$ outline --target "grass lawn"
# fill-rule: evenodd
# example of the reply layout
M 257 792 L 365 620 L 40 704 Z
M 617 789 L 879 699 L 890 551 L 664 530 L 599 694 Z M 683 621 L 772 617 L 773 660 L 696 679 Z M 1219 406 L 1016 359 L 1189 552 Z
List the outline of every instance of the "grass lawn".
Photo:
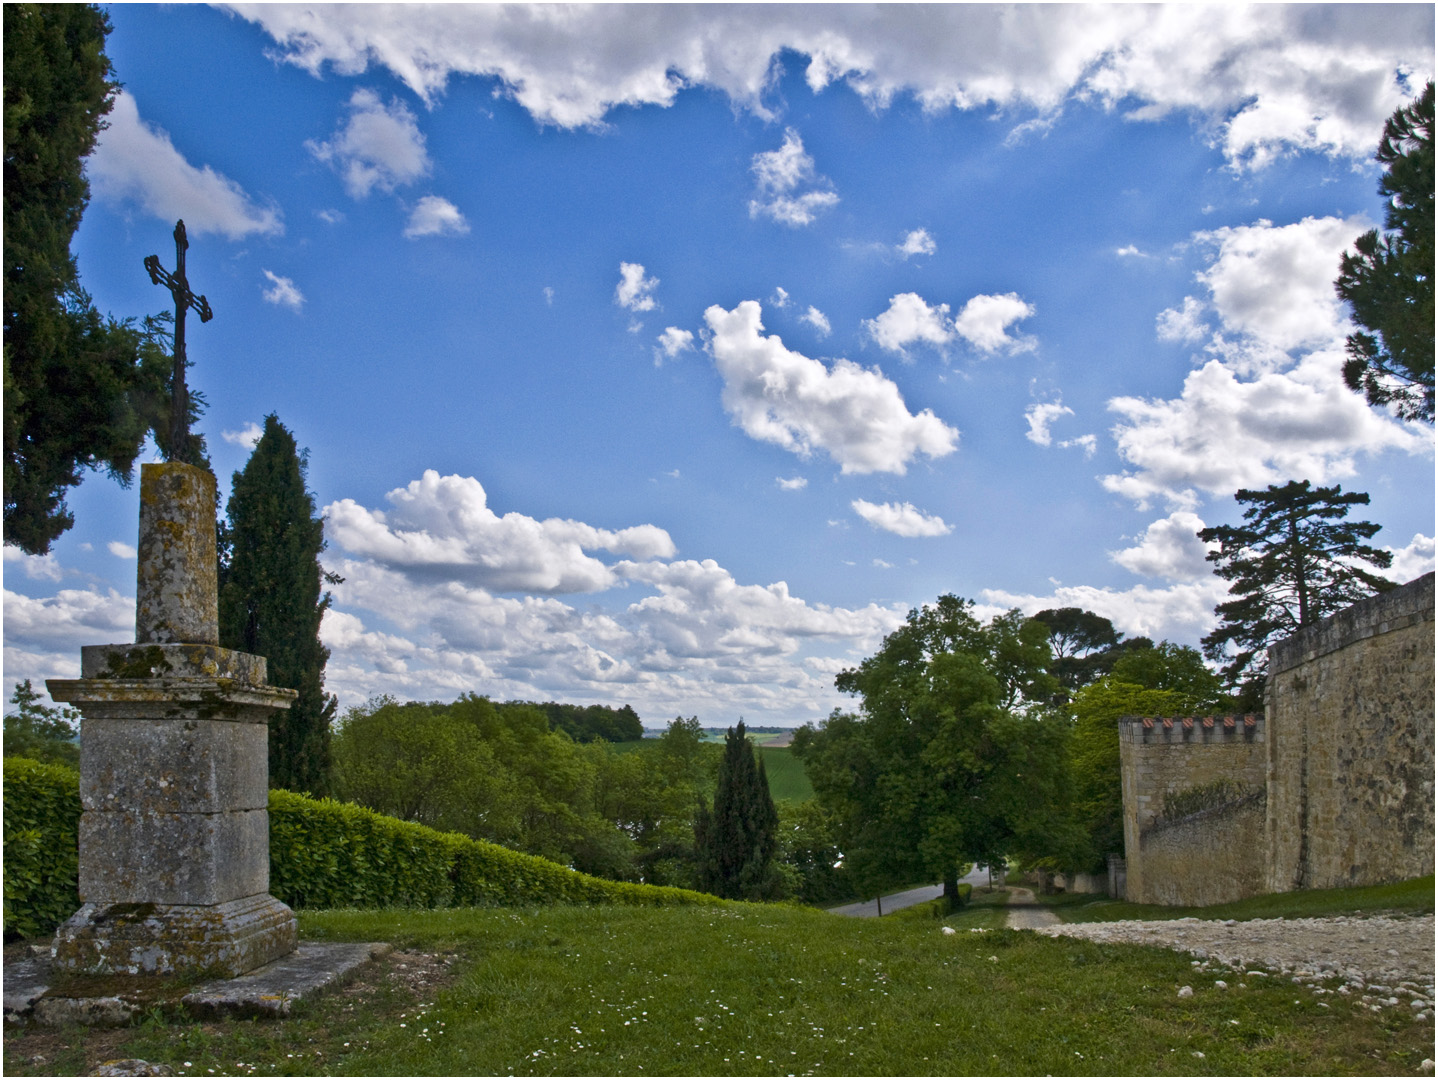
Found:
M 813 789 L 801 763 L 787 747 L 780 748 L 760 747 L 772 798 L 777 802 L 783 800 L 804 801 L 813 797 Z
M 1435 877 L 1430 875 L 1400 883 L 1349 889 L 1314 890 L 1268 895 L 1206 908 L 1186 908 L 1139 904 L 1113 900 L 1095 894 L 1059 894 L 1035 897 L 1039 902 L 1052 907 L 1064 922 L 1173 919 L 1191 916 L 1214 919 L 1244 919 L 1290 917 L 1310 917 L 1359 911 L 1371 913 L 1382 911 L 1431 912 L 1435 911 Z
M 361 983 L 306 1003 L 286 1022 L 197 1023 L 154 1015 L 129 1030 L 6 1031 L 4 1067 L 8 1075 L 85 1073 L 107 1058 L 138 1057 L 192 1076 L 328 1074 L 391 1075 L 1188 1075 L 1415 1074 L 1434 1047 L 1434 1026 L 1395 1009 L 1377 1014 L 1338 1005 L 1325 1009 L 1310 991 L 1284 983 L 1223 992 L 1192 972 L 1185 954 L 1138 946 L 1100 945 L 1001 929 L 1001 894 L 976 891 L 973 905 L 942 923 L 930 918 L 849 919 L 787 906 L 736 905 L 712 909 L 574 908 L 300 912 L 303 938 L 388 941 L 404 950 L 381 962 Z M 1194 986 L 1190 999 L 1176 996 L 1182 985 Z

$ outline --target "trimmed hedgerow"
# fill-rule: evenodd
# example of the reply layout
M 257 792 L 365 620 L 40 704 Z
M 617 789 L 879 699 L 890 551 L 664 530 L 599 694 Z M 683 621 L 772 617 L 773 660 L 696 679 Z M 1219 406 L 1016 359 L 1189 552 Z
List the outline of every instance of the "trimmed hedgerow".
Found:
M 75 769 L 57 764 L 43 764 L 26 758 L 6 757 L 3 764 L 4 938 L 34 936 L 52 931 L 79 907 L 77 884 L 78 867 L 79 775 Z
M 269 798 L 270 893 L 295 908 L 522 906 L 568 903 L 655 906 L 723 903 L 713 896 L 688 890 L 608 881 L 579 873 L 544 859 L 454 833 L 444 833 L 352 805 L 272 790 Z M 80 906 L 77 889 L 79 797 L 77 771 L 12 756 L 4 760 L 4 930 L 6 938 L 50 933 Z
M 329 799 L 318 800 L 284 791 L 270 792 L 271 893 L 291 906 L 314 908 L 406 906 L 410 907 L 521 906 L 561 903 L 617 904 L 647 906 L 720 903 L 715 897 L 689 890 L 609 881 L 579 873 L 549 861 L 455 833 L 445 833 Z

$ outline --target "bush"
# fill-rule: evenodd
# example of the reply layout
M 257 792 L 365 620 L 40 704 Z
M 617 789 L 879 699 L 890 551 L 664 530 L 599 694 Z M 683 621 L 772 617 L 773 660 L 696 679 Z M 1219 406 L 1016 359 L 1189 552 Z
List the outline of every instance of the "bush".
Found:
M 646 906 L 720 903 L 715 897 L 689 890 L 609 881 L 582 874 L 539 857 L 516 852 L 499 845 L 390 818 L 361 807 L 279 791 L 270 792 L 271 893 L 292 907 L 378 907 L 523 906 L 562 903 L 618 904 Z
M 46 764 L 19 757 L 4 758 L 3 823 L 4 865 L 4 938 L 35 936 L 52 931 L 78 908 L 77 878 L 78 868 L 79 775 L 76 770 L 62 765 Z
M 717 898 L 690 890 L 607 881 L 576 872 L 552 862 L 455 833 L 445 833 L 329 799 L 315 799 L 283 791 L 270 792 L 270 893 L 295 908 L 380 907 L 520 906 L 569 903 L 657 906 L 722 903 Z M 9 757 L 4 761 L 4 927 L 6 938 L 50 933 L 80 906 L 77 892 L 79 796 L 76 770 Z

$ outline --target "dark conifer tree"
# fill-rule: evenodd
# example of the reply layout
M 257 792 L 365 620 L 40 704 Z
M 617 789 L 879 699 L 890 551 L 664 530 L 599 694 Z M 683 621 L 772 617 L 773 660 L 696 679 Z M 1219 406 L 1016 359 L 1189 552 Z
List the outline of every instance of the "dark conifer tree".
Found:
M 727 732 L 724 755 L 720 764 L 712 813 L 701 799 L 695 821 L 695 839 L 698 888 L 725 898 L 757 900 L 777 898 L 779 881 L 773 862 L 777 846 L 778 816 L 768 786 L 767 777 L 762 761 L 757 762 L 742 721 Z
M 1392 563 L 1392 553 L 1364 543 L 1382 528 L 1375 523 L 1345 520 L 1351 507 L 1370 503 L 1366 492 L 1342 492 L 1341 485 L 1313 488 L 1307 479 L 1259 490 L 1239 490 L 1234 498 L 1246 506 L 1243 525 L 1206 527 L 1197 534 L 1201 541 L 1219 545 L 1205 556 L 1220 577 L 1230 582 L 1231 600 L 1215 606 L 1222 623 L 1201 640 L 1205 657 L 1224 664 L 1223 673 L 1245 709 L 1261 708 L 1268 646 L 1371 595 L 1395 587 L 1396 583 L 1371 572 L 1360 563 L 1386 570 Z
M 221 645 L 267 657 L 269 683 L 299 691 L 292 708 L 274 713 L 269 728 L 269 773 L 271 786 L 318 795 L 328 794 L 330 765 L 329 728 L 337 703 L 324 689 L 324 667 L 330 652 L 319 640 L 320 621 L 331 597 L 320 589 L 325 575 L 318 558 L 325 546 L 322 519 L 315 515 L 314 499 L 305 486 L 305 462 L 291 434 L 273 414 L 266 417 L 263 434 L 243 471 L 235 473 L 227 509 L 228 564 L 223 570 L 219 609 Z
M 91 152 L 119 85 L 103 48 L 111 27 L 107 15 L 95 5 L 6 3 L 3 16 L 4 119 L 3 246 L 4 251 L 3 514 L 5 541 L 33 554 L 42 554 L 75 520 L 64 500 L 89 469 L 102 468 L 127 483 L 153 417 L 146 409 L 165 394 L 169 376 L 156 350 L 141 351 L 144 335 L 129 322 L 101 316 L 82 287 L 70 245 L 90 196 L 82 162 Z

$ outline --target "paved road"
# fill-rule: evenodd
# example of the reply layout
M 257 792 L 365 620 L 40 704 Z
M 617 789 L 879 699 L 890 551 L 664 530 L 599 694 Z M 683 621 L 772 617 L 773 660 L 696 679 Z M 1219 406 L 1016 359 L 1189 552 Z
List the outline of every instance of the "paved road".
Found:
M 921 887 L 882 897 L 882 910 L 886 914 L 942 896 L 942 884 Z M 876 917 L 879 913 L 875 899 L 830 909 L 833 914 L 855 917 Z M 960 880 L 976 887 L 988 884 L 988 872 L 977 868 Z

